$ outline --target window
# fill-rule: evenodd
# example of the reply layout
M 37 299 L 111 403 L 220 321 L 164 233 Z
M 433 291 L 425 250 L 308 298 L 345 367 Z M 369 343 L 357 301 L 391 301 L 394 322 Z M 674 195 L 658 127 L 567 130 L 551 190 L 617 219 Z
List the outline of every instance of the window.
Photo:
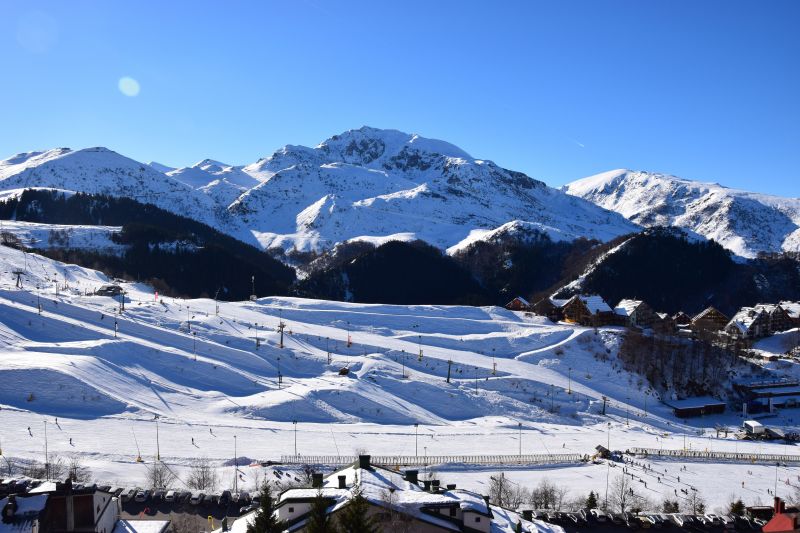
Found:
M 475 522 L 477 523 L 481 522 L 481 518 L 480 516 L 476 516 L 475 518 Z
M 293 507 L 289 507 L 288 510 L 289 513 L 293 513 L 294 512 L 294 508 Z
M 451 506 L 453 507 L 450 507 L 450 516 L 452 517 L 456 517 L 457 513 L 457 509 L 455 506 Z

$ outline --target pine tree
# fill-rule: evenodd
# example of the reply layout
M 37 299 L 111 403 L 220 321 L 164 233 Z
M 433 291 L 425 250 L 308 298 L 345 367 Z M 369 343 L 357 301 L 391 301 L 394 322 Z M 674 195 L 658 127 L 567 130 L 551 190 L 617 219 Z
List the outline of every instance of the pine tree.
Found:
M 737 499 L 737 500 L 730 503 L 729 509 L 731 514 L 739 516 L 744 516 L 746 508 L 744 503 L 741 499 Z
M 345 533 L 377 533 L 377 528 L 374 519 L 368 516 L 369 506 L 368 502 L 359 489 L 353 495 L 350 500 L 342 509 L 339 513 L 339 525 Z
M 266 481 L 262 487 L 260 494 L 260 506 L 255 515 L 254 521 L 247 526 L 247 533 L 278 533 L 283 532 L 286 526 L 284 522 L 277 519 L 274 514 L 275 509 L 274 502 L 269 485 Z
M 597 495 L 592 491 L 591 490 L 585 502 L 585 507 L 588 509 L 596 509 L 598 506 Z
M 327 511 L 330 503 L 323 496 L 321 490 L 318 490 L 316 495 L 312 503 L 306 529 L 306 533 L 337 533 L 337 530 Z

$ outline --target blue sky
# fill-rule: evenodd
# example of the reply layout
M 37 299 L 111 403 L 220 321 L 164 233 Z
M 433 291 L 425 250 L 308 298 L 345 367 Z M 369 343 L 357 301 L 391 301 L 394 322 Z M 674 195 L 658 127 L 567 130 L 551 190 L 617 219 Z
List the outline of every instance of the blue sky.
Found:
M 325 2 L 321 0 L 203 2 L 0 1 L 0 157 L 40 148 L 106 146 L 138 160 L 183 166 L 208 157 L 234 164 L 247 164 L 285 144 L 314 145 L 333 134 L 363 125 L 404 130 L 453 142 L 472 154 L 557 185 L 591 174 L 620 167 L 657 171 L 764 192 L 800 197 L 800 1 L 554 1 L 550 2 L 404 1 Z M 122 77 L 135 78 L 141 89 L 136 96 L 125 96 L 118 87 Z

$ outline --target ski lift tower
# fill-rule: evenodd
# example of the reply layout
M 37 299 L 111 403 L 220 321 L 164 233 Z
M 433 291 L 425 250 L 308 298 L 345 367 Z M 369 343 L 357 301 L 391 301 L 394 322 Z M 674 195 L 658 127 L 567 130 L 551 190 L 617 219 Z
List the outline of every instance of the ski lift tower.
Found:
M 252 276 L 251 278 L 252 288 L 252 292 L 249 299 L 251 300 L 249 301 L 255 301 L 257 300 L 257 296 L 255 292 L 255 286 L 254 284 L 255 276 Z
M 23 288 L 22 279 L 22 275 L 26 274 L 27 273 L 23 270 L 17 269 L 13 271 L 12 270 L 12 274 L 17 277 L 16 278 L 16 288 L 20 289 Z

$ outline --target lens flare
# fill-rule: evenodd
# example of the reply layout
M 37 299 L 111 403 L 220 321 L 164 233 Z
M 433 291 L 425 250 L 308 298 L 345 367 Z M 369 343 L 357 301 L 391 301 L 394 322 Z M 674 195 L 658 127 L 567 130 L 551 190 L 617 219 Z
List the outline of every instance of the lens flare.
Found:
M 126 96 L 133 97 L 137 96 L 140 91 L 140 85 L 138 81 L 133 78 L 125 76 L 127 77 L 121 77 L 118 83 L 118 87 L 121 93 Z

